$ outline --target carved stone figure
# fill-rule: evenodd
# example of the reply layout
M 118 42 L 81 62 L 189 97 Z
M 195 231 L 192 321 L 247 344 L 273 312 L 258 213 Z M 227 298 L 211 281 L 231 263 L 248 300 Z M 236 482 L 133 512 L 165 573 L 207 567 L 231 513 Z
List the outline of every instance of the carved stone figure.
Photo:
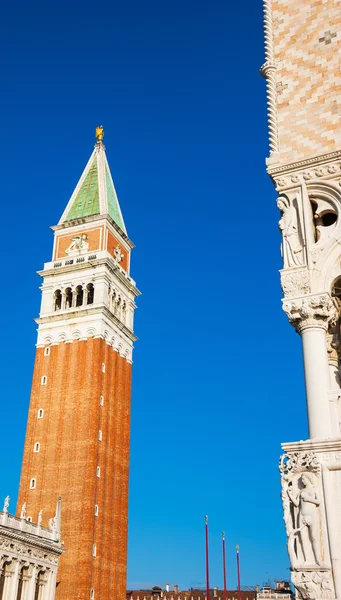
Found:
M 71 237 L 71 242 L 70 246 L 66 249 L 66 253 L 69 255 L 70 254 L 77 253 L 80 251 L 87 251 L 89 246 L 89 245 L 87 241 L 87 236 L 88 235 L 84 234 L 83 235 L 79 235 L 72 238 Z
M 56 521 L 56 517 L 53 517 L 49 519 L 49 521 L 48 526 L 51 531 L 56 531 L 57 524 Z
M 282 253 L 284 268 L 299 266 L 303 266 L 303 253 L 302 242 L 300 238 L 298 226 L 296 208 L 288 199 L 281 195 L 277 200 L 277 206 L 282 214 L 279 224 L 279 228 L 282 234 Z
M 38 526 L 41 526 L 43 515 L 43 509 L 41 509 L 38 514 Z
M 5 500 L 4 501 L 3 512 L 8 512 L 8 510 L 7 510 L 9 506 L 10 502 L 10 496 L 6 496 Z
M 324 598 L 329 599 L 335 597 L 334 587 L 332 582 L 330 570 L 322 572 L 318 571 L 312 572 L 301 571 L 292 573 L 293 582 L 300 595 L 304 600 L 309 599 Z
M 121 252 L 121 248 L 119 245 L 115 247 L 113 255 L 116 262 L 120 263 L 122 260 L 124 255 Z
M 303 473 L 300 478 L 301 488 L 296 495 L 293 493 L 292 489 L 288 488 L 288 495 L 294 506 L 298 508 L 297 530 L 295 533 L 299 531 L 304 559 L 306 564 L 310 553 L 308 549 L 312 549 L 316 565 L 320 566 L 322 562 L 320 545 L 321 535 L 321 524 L 318 509 L 320 502 L 319 494 L 315 483 L 314 476 L 310 473 Z
M 25 519 L 26 517 L 26 508 L 27 504 L 25 501 L 24 504 L 22 506 L 20 517 L 21 519 Z

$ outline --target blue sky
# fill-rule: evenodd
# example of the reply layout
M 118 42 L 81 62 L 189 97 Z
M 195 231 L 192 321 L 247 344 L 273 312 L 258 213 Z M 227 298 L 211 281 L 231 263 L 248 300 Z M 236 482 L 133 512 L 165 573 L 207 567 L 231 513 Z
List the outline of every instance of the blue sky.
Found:
M 268 578 L 289 577 L 277 466 L 281 442 L 306 438 L 307 432 L 300 341 L 281 310 L 279 278 L 280 258 L 276 193 L 264 169 L 268 149 L 266 123 L 265 84 L 258 71 L 263 61 L 262 1 L 228 2 L 224 0 L 137 0 L 92 2 L 7 2 L 2 24 L 3 65 L 2 124 L 2 335 L 4 352 L 1 359 L 2 413 L 0 498 L 10 494 L 14 508 L 19 477 L 36 340 L 34 317 L 38 316 L 40 301 L 40 279 L 35 273 L 52 254 L 52 233 L 48 226 L 56 224 L 93 149 L 95 126 L 103 122 L 108 157 L 130 238 L 135 242 L 131 272 L 143 294 L 138 301 L 133 381 L 128 586 L 133 587 L 179 583 L 179 587 L 204 585 L 204 514 L 210 516 L 211 585 L 222 585 L 220 531 L 226 531 L 228 586 L 236 586 L 235 543 L 241 546 L 242 585 L 262 584 Z

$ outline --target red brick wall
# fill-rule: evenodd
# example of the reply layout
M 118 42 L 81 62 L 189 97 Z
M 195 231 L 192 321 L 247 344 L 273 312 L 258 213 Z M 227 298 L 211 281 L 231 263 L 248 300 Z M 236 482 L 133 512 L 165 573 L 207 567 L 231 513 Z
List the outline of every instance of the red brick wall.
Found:
M 60 560 L 58 575 L 57 600 L 89 599 L 91 586 L 95 589 L 95 598 L 103 600 L 125 597 L 126 585 L 127 531 L 129 450 L 131 365 L 101 339 L 89 340 L 51 346 L 50 356 L 44 356 L 44 348 L 37 348 L 17 510 L 27 501 L 27 513 L 36 523 L 39 510 L 44 508 L 43 525 L 48 526 L 48 519 L 54 516 L 58 496 L 62 496 L 62 539 L 67 550 Z M 38 481 L 35 491 L 28 488 L 32 477 Z M 34 442 L 40 442 L 40 453 L 33 453 Z M 44 408 L 44 418 L 37 419 L 38 408 Z M 92 557 L 92 543 L 97 545 L 97 557 Z M 47 375 L 47 385 L 41 386 L 41 377 Z M 95 504 L 99 504 L 99 517 L 94 516 Z M 101 468 L 101 478 L 96 477 L 96 466 Z M 98 430 L 102 431 L 103 441 L 98 441 Z M 104 406 L 100 405 L 100 395 L 104 396 Z M 102 363 L 106 365 L 102 373 Z

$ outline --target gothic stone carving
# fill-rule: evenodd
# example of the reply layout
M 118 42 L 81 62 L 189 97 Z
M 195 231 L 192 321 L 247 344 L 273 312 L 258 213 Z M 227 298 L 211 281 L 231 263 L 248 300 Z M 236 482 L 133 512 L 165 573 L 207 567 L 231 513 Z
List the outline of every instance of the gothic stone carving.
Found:
M 300 296 L 304 294 L 308 294 L 310 291 L 310 285 L 309 274 L 306 268 L 301 270 L 290 270 L 281 272 L 281 284 L 283 292 L 285 298 L 290 297 Z
M 329 324 L 334 325 L 338 316 L 338 312 L 328 293 L 319 295 L 307 297 L 291 301 L 285 301 L 283 304 L 283 310 L 287 315 L 291 324 L 293 324 L 298 331 L 300 331 L 305 327 L 323 326 L 326 330 Z
M 282 253 L 284 268 L 299 266 L 302 266 L 304 262 L 303 255 L 303 245 L 300 237 L 296 207 L 293 202 L 284 196 L 280 196 L 277 200 L 277 206 L 282 214 L 279 223 L 279 228 L 282 234 Z
M 321 473 L 321 468 L 316 455 L 311 452 L 298 452 L 290 455 L 285 455 L 281 457 L 279 469 L 281 474 L 283 516 L 288 540 L 287 544 L 292 572 L 292 580 L 302 599 L 325 598 L 331 598 L 335 597 L 330 566 L 327 563 L 328 559 L 324 537 L 323 524 Z
M 296 589 L 298 590 L 300 596 L 303 600 L 308 599 L 325 598 L 327 599 L 334 598 L 334 588 L 330 571 L 320 572 L 319 570 L 314 572 L 294 572 L 292 575 L 292 580 Z

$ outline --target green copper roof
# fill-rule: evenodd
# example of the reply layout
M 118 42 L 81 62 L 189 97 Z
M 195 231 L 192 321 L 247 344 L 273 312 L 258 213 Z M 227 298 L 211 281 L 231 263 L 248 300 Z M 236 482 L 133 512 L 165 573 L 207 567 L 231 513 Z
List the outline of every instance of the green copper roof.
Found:
M 93 152 L 74 192 L 60 220 L 60 223 L 99 214 L 104 215 L 108 214 L 123 232 L 127 234 L 118 200 L 106 158 L 104 146 L 101 141 L 97 143 Z
M 107 197 L 108 205 L 108 213 L 118 226 L 125 232 L 125 226 L 122 217 L 117 198 L 107 166 L 106 166 L 105 170 L 106 178 Z
M 77 195 L 73 202 L 71 207 L 66 216 L 65 221 L 76 219 L 101 213 L 100 212 L 98 181 L 97 157 L 94 154 L 94 158 L 89 170 Z

